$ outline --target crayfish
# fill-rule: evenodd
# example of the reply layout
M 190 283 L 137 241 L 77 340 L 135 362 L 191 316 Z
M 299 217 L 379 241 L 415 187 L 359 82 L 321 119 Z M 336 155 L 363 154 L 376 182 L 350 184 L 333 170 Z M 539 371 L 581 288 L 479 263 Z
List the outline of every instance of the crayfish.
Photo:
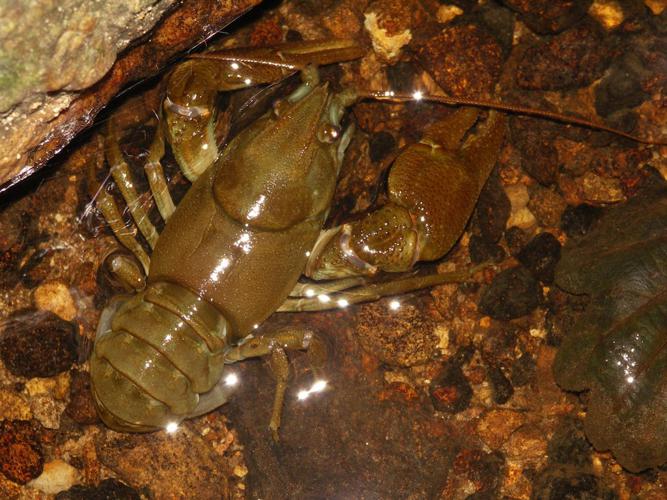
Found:
M 233 49 L 194 55 L 171 72 L 145 171 L 157 208 L 166 225 L 159 235 L 140 202 L 133 178 L 118 145 L 118 132 L 110 120 L 106 151 L 111 173 L 138 228 L 153 253 L 149 256 L 140 243 L 125 230 L 119 208 L 111 195 L 99 189 L 95 202 L 121 243 L 133 253 L 140 266 L 127 257 L 114 256 L 108 264 L 136 293 L 115 297 L 101 315 L 91 362 L 92 391 L 101 416 L 108 426 L 121 431 L 148 431 L 177 425 L 182 420 L 211 411 L 227 401 L 231 391 L 223 370 L 226 364 L 257 356 L 269 356 L 277 384 L 270 427 L 276 439 L 288 374 L 287 350 L 306 350 L 315 369 L 321 364 L 324 350 L 319 337 L 310 330 L 284 329 L 255 338 L 252 329 L 275 311 L 299 311 L 341 306 L 466 278 L 471 272 L 405 277 L 367 285 L 367 278 L 376 274 L 409 272 L 416 262 L 437 260 L 449 251 L 461 235 L 502 146 L 506 127 L 505 115 L 492 109 L 473 135 L 464 136 L 479 120 L 479 110 L 466 106 L 426 130 L 421 141 L 407 148 L 396 158 L 389 173 L 387 202 L 360 220 L 323 230 L 344 155 L 354 128 L 341 126 L 345 108 L 363 98 L 406 100 L 405 96 L 369 93 L 347 88 L 338 94 L 319 81 L 317 66 L 359 58 L 362 51 L 351 41 L 285 43 L 274 48 Z M 277 81 L 299 71 L 302 85 L 219 150 L 216 140 L 214 104 L 218 92 Z M 167 141 L 191 188 L 176 208 L 160 163 Z M 303 274 L 312 281 L 299 282 Z

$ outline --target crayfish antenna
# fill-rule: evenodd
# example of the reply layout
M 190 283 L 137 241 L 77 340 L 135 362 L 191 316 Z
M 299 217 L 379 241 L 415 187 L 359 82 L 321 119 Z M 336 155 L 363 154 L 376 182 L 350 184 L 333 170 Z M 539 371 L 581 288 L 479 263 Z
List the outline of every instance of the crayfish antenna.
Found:
M 654 140 L 637 136 L 592 120 L 564 114 L 517 105 L 498 102 L 483 99 L 450 97 L 451 96 L 426 94 L 421 91 L 417 90 L 411 94 L 399 93 L 392 91 L 360 91 L 356 92 L 359 100 L 368 99 L 395 102 L 417 102 L 422 101 L 435 102 L 450 106 L 470 106 L 501 111 L 516 114 L 539 117 L 564 123 L 606 132 L 643 144 L 663 146 L 667 145 L 667 139 Z

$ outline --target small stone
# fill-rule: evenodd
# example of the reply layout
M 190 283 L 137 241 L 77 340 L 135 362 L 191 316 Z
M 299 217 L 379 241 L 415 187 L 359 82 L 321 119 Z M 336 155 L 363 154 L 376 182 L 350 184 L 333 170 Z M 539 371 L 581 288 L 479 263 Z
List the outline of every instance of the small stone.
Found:
M 487 374 L 491 386 L 494 404 L 504 404 L 510 399 L 514 392 L 514 390 L 510 382 L 503 372 L 501 368 L 497 366 L 492 366 L 487 369 Z
M 503 51 L 495 37 L 476 24 L 461 24 L 446 28 L 436 35 L 418 44 L 415 50 L 417 59 L 447 94 L 457 97 L 467 97 L 485 95 L 490 95 L 495 84 L 498 80 L 500 75 L 503 56 Z
M 523 353 L 512 366 L 511 370 L 510 379 L 514 387 L 521 387 L 530 383 L 534 378 L 536 371 L 536 363 L 532 356 L 527 353 Z
M 519 87 L 529 90 L 564 90 L 585 87 L 601 77 L 611 60 L 611 50 L 608 43 L 601 34 L 599 28 L 590 23 L 585 23 L 527 49 L 523 54 L 518 64 L 516 77 Z
M 634 51 L 625 54 L 611 65 L 610 69 L 595 90 L 595 109 L 600 116 L 607 117 L 621 110 L 635 107 L 651 97 L 642 88 L 642 82 L 648 70 L 639 56 Z
M 477 264 L 489 261 L 499 263 L 505 258 L 506 254 L 504 250 L 500 245 L 493 243 L 489 243 L 479 235 L 472 235 L 469 244 L 469 250 L 472 263 Z
M 557 227 L 563 213 L 567 206 L 565 200 L 553 190 L 541 187 L 537 187 L 532 193 L 528 206 L 529 210 L 534 214 L 541 226 L 548 227 Z
M 581 21 L 584 17 L 593 0 L 561 1 L 555 2 L 552 0 L 502 0 L 502 3 L 519 14 L 520 19 L 532 30 L 541 34 L 557 33 L 566 29 Z
M 72 297 L 67 286 L 59 282 L 49 282 L 41 285 L 33 291 L 33 298 L 36 308 L 41 310 L 50 311 L 67 321 L 73 320 L 77 316 L 77 311 Z
M 97 486 L 91 486 L 75 485 L 68 490 L 61 492 L 56 495 L 56 500 L 88 500 L 92 499 L 105 500 L 140 500 L 141 497 L 138 492 L 133 489 L 129 486 L 116 479 L 111 478 L 103 481 Z
M 441 5 L 438 9 L 436 16 L 439 23 L 444 24 L 448 23 L 457 17 L 461 15 L 464 11 L 456 5 Z
M 390 133 L 382 131 L 372 135 L 369 142 L 369 155 L 372 162 L 377 163 L 386 158 L 389 154 L 396 146 L 396 141 Z
M 77 358 L 77 334 L 73 324 L 63 320 L 51 312 L 27 310 L 10 317 L 5 323 L 0 340 L 0 356 L 6 367 L 12 374 L 28 378 L 39 377 L 51 377 L 70 368 Z
M 471 387 L 461 368 L 460 364 L 454 361 L 449 361 L 444 368 L 443 373 L 432 382 L 429 388 L 430 396 L 436 410 L 448 413 L 458 413 L 466 409 L 470 404 L 473 392 Z
M 661 15 L 667 8 L 667 0 L 644 0 L 644 2 L 654 15 L 657 16 Z
M 156 498 L 226 498 L 230 496 L 228 472 L 221 456 L 214 452 L 211 444 L 184 424 L 173 433 L 161 432 L 141 434 L 116 433 L 111 431 L 101 432 L 96 437 L 96 448 L 99 461 L 121 479 L 136 489 L 147 487 Z
M 549 284 L 553 282 L 556 265 L 560 259 L 561 251 L 561 244 L 551 233 L 545 232 L 538 235 L 534 238 L 521 250 L 517 256 L 518 260 L 527 268 L 532 272 L 533 276 L 545 284 Z
M 533 460 L 537 461 L 545 459 L 547 448 L 547 443 L 544 431 L 536 426 L 532 425 L 525 425 L 517 429 L 511 435 L 505 448 L 506 448 L 508 457 L 518 460 L 525 461 L 529 461 Z
M 412 2 L 408 1 L 401 2 L 394 0 L 374 0 L 364 14 L 364 27 L 369 34 L 376 54 L 387 61 L 396 60 L 401 53 L 402 48 L 412 40 L 412 34 L 409 28 L 417 24 L 412 23 L 418 18 L 424 17 L 423 10 Z
M 537 222 L 536 218 L 532 213 L 527 207 L 524 207 L 513 213 L 508 221 L 508 226 L 515 226 L 527 230 L 534 228 Z
M 623 21 L 625 16 L 622 8 L 616 0 L 595 0 L 587 12 L 594 18 L 607 30 L 612 30 L 618 27 Z
M 65 407 L 65 403 L 62 401 L 56 401 L 51 394 L 42 394 L 31 398 L 31 409 L 35 419 L 44 427 L 48 429 L 56 429 L 60 428 L 60 419 Z
M 367 351 L 389 365 L 407 367 L 426 362 L 435 355 L 439 339 L 435 335 L 435 322 L 415 307 L 409 304 L 401 303 L 395 299 L 379 301 L 362 305 L 356 316 L 356 331 L 361 346 Z
M 522 209 L 526 207 L 528 203 L 530 198 L 528 190 L 526 185 L 520 183 L 505 187 L 505 191 L 510 202 L 512 211 L 513 213 Z
M 577 179 L 577 182 L 582 192 L 585 201 L 596 204 L 601 204 L 616 203 L 625 200 L 625 196 L 619 179 L 609 178 L 604 178 L 592 172 L 587 172 L 584 176 Z
M 32 413 L 29 404 L 19 395 L 13 392 L 6 390 L 0 390 L 0 420 L 28 420 L 32 418 Z
M 242 464 L 238 465 L 236 465 L 233 470 L 233 473 L 236 477 L 241 478 L 245 477 L 248 473 L 248 470 L 246 466 Z
M 386 68 L 387 77 L 391 90 L 401 93 L 410 93 L 414 91 L 415 85 L 415 76 L 419 74 L 419 69 L 415 64 L 410 61 L 400 61 L 391 65 Z
M 525 172 L 542 185 L 548 186 L 556 182 L 559 166 L 558 151 L 555 144 L 555 139 L 559 132 L 554 124 L 528 117 L 512 117 L 510 121 L 510 129 L 514 143 L 521 155 L 521 167 Z
M 567 464 L 571 464 L 581 469 L 589 465 L 591 461 L 592 448 L 584 433 L 582 422 L 573 418 L 565 418 L 556 430 L 548 443 L 548 454 L 551 461 L 556 463 Z
M 28 486 L 41 491 L 47 494 L 53 495 L 71 488 L 79 479 L 79 474 L 78 470 L 60 459 L 57 459 L 45 464 L 43 470 L 42 474 L 28 484 Z
M 484 291 L 479 304 L 479 311 L 496 319 L 505 320 L 517 318 L 528 314 L 536 308 L 542 301 L 542 289 L 538 282 L 525 267 L 514 267 L 506 270 L 497 275 L 489 287 Z
M 497 174 L 492 173 L 482 189 L 474 214 L 475 226 L 479 228 L 482 237 L 487 244 L 497 243 L 502 236 L 507 224 L 511 211 L 511 204 Z
M 534 477 L 532 498 L 568 499 L 612 499 L 619 498 L 618 493 L 603 480 L 591 472 L 585 472 L 567 465 L 553 464 L 543 469 Z
M 517 255 L 526 244 L 529 237 L 524 230 L 519 227 L 515 226 L 510 226 L 505 232 L 505 240 L 509 249 L 511 255 Z
M 92 424 L 97 423 L 99 419 L 92 395 L 89 374 L 78 370 L 72 370 L 71 375 L 70 393 L 69 402 L 65 409 L 65 413 L 76 422 L 80 424 Z
M 9 479 L 20 484 L 24 484 L 37 477 L 42 473 L 44 461 L 37 426 L 31 421 L 16 420 L 12 421 L 6 420 L 0 423 L 0 471 Z
M 477 430 L 481 439 L 493 450 L 497 450 L 501 448 L 515 430 L 525 423 L 526 418 L 525 414 L 517 411 L 506 409 L 494 409 L 485 413 L 480 419 L 477 425 Z
M 570 238 L 582 236 L 586 234 L 595 222 L 599 219 L 603 212 L 601 208 L 586 204 L 582 204 L 575 207 L 568 206 L 563 213 L 561 220 L 560 227 L 566 234 Z

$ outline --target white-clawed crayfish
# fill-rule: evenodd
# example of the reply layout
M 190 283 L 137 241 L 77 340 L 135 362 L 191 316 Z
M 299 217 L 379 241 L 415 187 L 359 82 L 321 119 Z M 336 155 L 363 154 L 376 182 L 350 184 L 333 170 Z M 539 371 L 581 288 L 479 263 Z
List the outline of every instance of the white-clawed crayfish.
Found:
M 309 310 L 352 303 L 459 279 L 462 275 L 415 276 L 367 286 L 362 278 L 380 271 L 399 272 L 410 270 L 416 261 L 440 259 L 460 237 L 505 139 L 505 116 L 493 110 L 470 138 L 462 139 L 479 118 L 477 109 L 466 107 L 427 129 L 421 142 L 405 149 L 394 162 L 389 176 L 387 203 L 361 220 L 323 231 L 341 163 L 353 129 L 340 130 L 344 108 L 364 97 L 398 98 L 387 94 L 374 96 L 349 89 L 337 94 L 319 82 L 316 66 L 361 57 L 360 49 L 350 41 L 288 43 L 271 49 L 228 50 L 201 54 L 179 65 L 170 74 L 158 127 L 145 170 L 157 207 L 167 225 L 159 236 L 139 201 L 132 177 L 118 146 L 118 134 L 111 120 L 107 137 L 107 162 L 135 222 L 152 251 L 152 257 L 124 229 L 118 207 L 112 197 L 102 189 L 94 201 L 123 245 L 134 253 L 147 277 L 127 257 L 112 257 L 110 267 L 137 291 L 134 295 L 115 297 L 102 314 L 90 366 L 94 397 L 105 424 L 122 431 L 145 431 L 174 426 L 183 419 L 205 413 L 225 403 L 230 391 L 225 382 L 224 364 L 267 354 L 278 381 L 270 427 L 276 437 L 288 372 L 286 350 L 306 349 L 315 365 L 321 359 L 322 346 L 314 332 L 289 329 L 258 337 L 252 336 L 253 327 L 277 310 Z M 213 107 L 217 92 L 278 80 L 300 70 L 303 84 L 218 152 Z M 184 175 L 194 184 L 176 209 L 160 165 L 167 139 Z M 297 282 L 302 274 L 323 284 L 304 285 Z

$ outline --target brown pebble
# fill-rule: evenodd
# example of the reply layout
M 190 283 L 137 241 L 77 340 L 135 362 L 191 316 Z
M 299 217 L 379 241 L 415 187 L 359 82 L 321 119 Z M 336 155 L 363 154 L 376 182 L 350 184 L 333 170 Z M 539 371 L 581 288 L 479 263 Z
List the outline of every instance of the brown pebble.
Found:
M 433 356 L 438 344 L 438 339 L 434 333 L 435 323 L 417 308 L 409 304 L 402 303 L 395 299 L 391 299 L 363 305 L 357 315 L 356 330 L 360 342 L 363 348 L 384 362 L 392 366 L 411 366 L 425 362 Z
M 50 311 L 67 321 L 74 319 L 77 315 L 77 311 L 71 294 L 68 287 L 64 284 L 59 282 L 49 282 L 41 285 L 34 290 L 33 297 L 36 309 Z
M 418 45 L 416 52 L 417 59 L 427 70 L 438 84 L 449 94 L 456 97 L 470 97 L 490 94 L 494 85 L 499 78 L 502 60 L 502 50 L 496 39 L 477 25 L 470 24 L 453 26 L 444 30 L 424 43 Z
M 532 192 L 528 206 L 529 210 L 533 213 L 541 225 L 547 227 L 557 227 L 564 212 L 567 206 L 565 200 L 557 193 L 550 189 L 540 187 L 536 187 Z
M 46 311 L 24 310 L 11 317 L 6 321 L 0 336 L 0 356 L 6 367 L 12 374 L 29 378 L 38 377 L 51 377 L 70 368 L 77 358 L 77 340 L 76 327 L 71 323 L 63 320 L 51 312 Z
M 24 484 L 37 477 L 42 473 L 44 462 L 37 426 L 32 421 L 14 420 L 0 422 L 0 471 L 9 479 L 20 484 Z
M 491 449 L 496 450 L 500 449 L 514 431 L 525 422 L 526 417 L 524 413 L 519 412 L 507 409 L 494 409 L 485 413 L 478 423 L 477 430 L 481 438 Z
M 554 37 L 547 41 L 530 48 L 524 52 L 517 69 L 517 83 L 521 88 L 531 90 L 563 90 L 584 87 L 601 77 L 610 62 L 612 54 L 608 44 L 593 23 L 585 23 Z
M 91 392 L 90 383 L 90 377 L 88 373 L 77 370 L 72 370 L 71 374 L 70 395 L 70 399 L 65 411 L 67 415 L 79 424 L 93 424 L 99 421 L 99 419 Z

